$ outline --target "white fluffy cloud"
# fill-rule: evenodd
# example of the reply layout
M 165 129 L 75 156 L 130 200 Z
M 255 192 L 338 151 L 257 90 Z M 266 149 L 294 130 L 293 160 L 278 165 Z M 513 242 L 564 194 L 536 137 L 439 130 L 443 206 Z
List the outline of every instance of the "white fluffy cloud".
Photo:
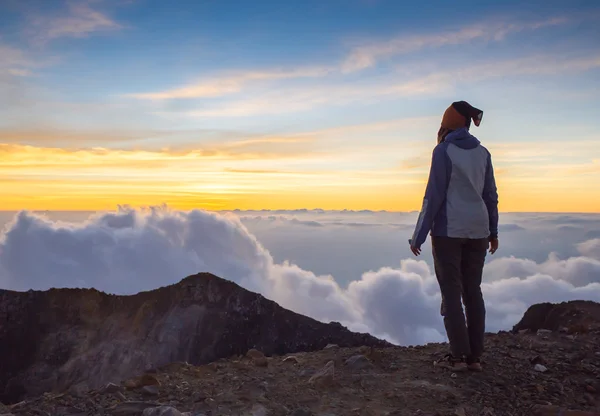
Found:
M 202 211 L 180 212 L 161 207 L 143 210 L 122 209 L 113 213 L 96 214 L 80 224 L 61 222 L 26 212 L 19 213 L 0 235 L 0 287 L 18 290 L 45 289 L 52 287 L 92 287 L 113 293 L 127 294 L 171 284 L 190 274 L 207 271 L 234 281 L 246 288 L 256 291 L 290 309 L 323 321 L 339 321 L 354 330 L 366 331 L 402 344 L 415 344 L 443 340 L 445 336 L 440 315 L 440 296 L 435 277 L 426 261 L 402 260 L 398 268 L 386 267 L 365 273 L 345 286 L 330 275 L 318 275 L 286 261 L 278 263 L 234 213 L 220 214 Z M 488 330 L 494 331 L 511 328 L 530 304 L 546 301 L 584 299 L 600 301 L 600 264 L 597 239 L 577 245 L 580 255 L 562 260 L 551 254 L 543 263 L 512 257 L 495 259 L 486 266 L 486 282 L 483 286 L 488 312 Z M 339 214 L 333 213 L 328 224 L 324 219 L 328 214 L 323 212 L 319 229 L 339 226 Z M 384 222 L 397 234 L 398 228 L 386 217 Z M 362 221 L 376 214 L 362 213 Z M 292 245 L 297 236 L 289 234 L 288 239 Z M 295 227 L 307 224 L 293 221 Z M 337 248 L 330 244 L 332 253 Z
M 596 239 L 589 240 L 579 244 L 578 247 L 579 252 L 583 255 L 600 261 L 600 238 L 594 238 Z

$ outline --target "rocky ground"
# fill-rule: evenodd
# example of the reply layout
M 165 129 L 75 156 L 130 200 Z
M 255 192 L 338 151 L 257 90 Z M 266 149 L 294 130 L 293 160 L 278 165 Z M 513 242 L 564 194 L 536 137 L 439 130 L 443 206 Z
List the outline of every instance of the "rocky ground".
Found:
M 455 374 L 434 364 L 446 354 L 447 345 L 435 344 L 417 347 L 359 348 L 338 348 L 330 345 L 321 351 L 266 357 L 260 351 L 251 350 L 244 356 L 220 360 L 201 367 L 177 362 L 143 374 L 137 378 L 109 385 L 97 390 L 85 391 L 85 386 L 77 386 L 62 394 L 47 393 L 40 397 L 0 409 L 0 414 L 24 415 L 142 415 L 146 416 L 287 415 L 299 416 L 386 415 L 500 416 L 504 415 L 583 416 L 600 415 L 600 331 L 550 331 L 541 329 L 538 333 L 522 329 L 519 333 L 488 334 L 483 373 Z

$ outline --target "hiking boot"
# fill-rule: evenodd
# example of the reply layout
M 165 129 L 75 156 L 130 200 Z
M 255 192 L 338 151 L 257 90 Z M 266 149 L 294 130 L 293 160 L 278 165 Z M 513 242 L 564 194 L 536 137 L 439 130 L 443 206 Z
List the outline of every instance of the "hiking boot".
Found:
M 479 358 L 468 357 L 466 362 L 468 370 L 471 371 L 478 372 L 482 372 L 483 370 L 481 363 Z
M 466 362 L 464 358 L 454 357 L 449 353 L 444 359 L 437 363 L 437 366 L 448 369 L 454 372 L 464 372 L 468 371 L 468 367 Z

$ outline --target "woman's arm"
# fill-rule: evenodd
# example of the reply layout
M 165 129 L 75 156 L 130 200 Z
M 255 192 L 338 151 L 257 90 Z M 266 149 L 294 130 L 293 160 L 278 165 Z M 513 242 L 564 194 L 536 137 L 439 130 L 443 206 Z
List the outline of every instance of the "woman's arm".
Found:
M 434 219 L 446 198 L 446 194 L 451 173 L 451 162 L 447 153 L 447 143 L 440 143 L 433 151 L 431 166 L 427 185 L 422 207 L 412 239 L 411 247 L 418 250 L 425 241 L 430 230 L 433 224 Z

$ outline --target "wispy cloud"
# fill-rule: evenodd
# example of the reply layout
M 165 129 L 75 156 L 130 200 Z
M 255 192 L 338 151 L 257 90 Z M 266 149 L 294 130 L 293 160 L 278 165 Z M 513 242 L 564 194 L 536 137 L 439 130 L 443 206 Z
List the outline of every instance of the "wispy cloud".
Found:
M 248 147 L 258 145 L 288 144 L 293 144 L 297 143 L 304 144 L 314 141 L 315 137 L 273 137 L 267 136 L 265 137 L 259 137 L 248 139 L 233 141 L 221 144 L 222 146 L 229 149 L 234 148 Z
M 250 71 L 212 79 L 203 80 L 169 90 L 148 93 L 132 94 L 130 96 L 142 99 L 162 100 L 166 99 L 187 98 L 215 97 L 240 92 L 245 85 L 255 82 L 273 80 L 300 78 L 320 77 L 331 73 L 333 69 L 325 67 L 314 67 L 312 68 L 303 68 L 287 70 Z
M 360 164 L 364 158 L 364 152 L 326 152 L 320 151 L 288 152 L 273 148 L 250 152 L 246 149 L 233 152 L 226 149 L 199 149 L 185 152 L 161 151 L 132 151 L 101 149 L 66 149 L 0 144 L 0 181 L 4 194 L 1 209 L 27 206 L 37 208 L 65 202 L 73 203 L 72 198 L 77 195 L 77 209 L 86 209 L 95 205 L 113 204 L 125 198 L 133 204 L 157 204 L 164 202 L 193 206 L 206 197 L 219 196 L 219 204 L 225 204 L 230 198 L 237 198 L 230 208 L 249 203 L 248 196 L 261 195 L 254 202 L 274 198 L 289 205 L 297 197 L 313 199 L 319 197 L 333 198 L 335 193 L 344 193 L 347 199 L 353 195 L 357 186 L 367 188 L 397 185 L 400 180 L 396 172 L 361 170 Z M 353 170 L 340 170 L 334 167 L 340 163 L 347 163 L 358 167 Z
M 31 69 L 36 63 L 23 51 L 0 42 L 0 75 L 5 74 L 16 76 L 26 76 L 31 74 Z
M 30 26 L 28 30 L 31 34 L 34 42 L 42 44 L 52 40 L 65 37 L 78 38 L 84 38 L 95 32 L 109 31 L 121 29 L 122 26 L 105 14 L 92 8 L 89 1 L 84 0 L 80 1 L 69 1 L 67 4 L 67 14 L 58 16 L 35 16 L 30 19 Z
M 499 41 L 511 34 L 567 24 L 571 19 L 564 17 L 556 17 L 544 20 L 515 23 L 502 22 L 489 24 L 484 23 L 447 31 L 424 35 L 414 35 L 400 36 L 387 40 L 369 43 L 353 48 L 349 55 L 341 62 L 330 65 L 291 69 L 269 69 L 261 71 L 248 71 L 199 80 L 173 88 L 160 91 L 134 93 L 127 96 L 140 99 L 159 100 L 190 98 L 208 98 L 224 96 L 242 92 L 243 90 L 260 82 L 301 78 L 320 78 L 333 74 L 341 75 L 374 66 L 378 60 L 423 49 L 462 44 L 478 40 L 489 41 Z M 420 92 L 429 91 L 431 87 L 428 80 L 416 81 L 393 86 L 390 92 L 411 94 L 415 91 Z M 252 114 L 252 110 L 244 105 L 229 109 L 228 113 L 240 115 Z M 224 113 L 218 109 L 204 110 L 200 113 L 210 116 L 220 116 Z M 262 98 L 257 98 L 251 108 L 261 107 Z M 293 105 L 284 106 L 293 110 L 303 110 Z M 339 90 L 337 95 L 344 92 Z
M 103 130 L 79 131 L 75 130 L 58 128 L 51 126 L 46 126 L 37 128 L 21 129 L 0 128 L 0 143 L 19 143 L 38 144 L 56 146 L 60 145 L 69 146 L 84 146 L 97 145 L 111 143 L 123 143 L 142 140 L 148 138 L 170 134 L 167 132 L 160 132 L 148 130 L 128 131 L 120 130 Z
M 379 60 L 424 49 L 435 48 L 452 45 L 457 45 L 472 42 L 477 40 L 488 41 L 499 41 L 511 34 L 527 31 L 537 30 L 545 27 L 562 25 L 568 22 L 569 18 L 559 17 L 544 20 L 518 23 L 485 23 L 464 27 L 456 30 L 424 35 L 404 35 L 386 40 L 373 42 L 358 46 L 353 49 L 342 65 L 343 72 L 352 72 L 374 66 Z
M 177 114 L 189 117 L 244 117 L 265 114 L 279 114 L 305 111 L 325 105 L 345 105 L 357 102 L 374 102 L 384 99 L 413 96 L 424 96 L 451 90 L 462 83 L 471 83 L 494 78 L 501 78 L 511 76 L 546 75 L 581 72 L 600 67 L 600 55 L 577 57 L 562 57 L 541 55 L 502 61 L 471 62 L 468 67 L 447 68 L 443 71 L 436 71 L 423 75 L 418 73 L 403 76 L 404 81 L 398 82 L 399 77 L 394 74 L 381 79 L 376 83 L 346 84 L 330 84 L 321 83 L 317 85 L 298 87 L 283 86 L 275 90 L 267 91 L 252 98 L 236 100 L 202 109 L 185 111 Z M 161 113 L 165 115 L 174 113 Z

